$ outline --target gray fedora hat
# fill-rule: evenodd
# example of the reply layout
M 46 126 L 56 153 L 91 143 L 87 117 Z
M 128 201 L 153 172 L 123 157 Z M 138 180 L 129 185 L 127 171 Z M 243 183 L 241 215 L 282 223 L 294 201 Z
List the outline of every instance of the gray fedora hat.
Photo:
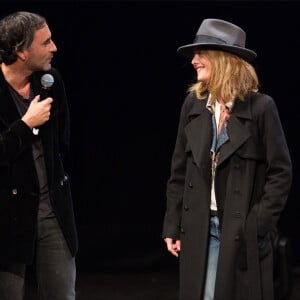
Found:
M 196 35 L 193 43 L 179 47 L 177 50 L 178 53 L 187 57 L 192 58 L 194 54 L 194 49 L 204 49 L 221 50 L 229 52 L 234 54 L 246 60 L 247 61 L 251 61 L 255 59 L 257 55 L 255 52 L 249 49 L 245 48 L 246 38 L 246 34 L 244 30 L 237 26 L 229 22 L 223 20 L 217 19 L 204 19 L 200 26 Z

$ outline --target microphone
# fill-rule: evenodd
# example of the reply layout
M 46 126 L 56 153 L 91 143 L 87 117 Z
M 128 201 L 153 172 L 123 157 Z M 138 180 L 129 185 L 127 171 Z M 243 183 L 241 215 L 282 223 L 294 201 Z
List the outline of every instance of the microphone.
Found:
M 41 85 L 42 87 L 40 91 L 40 100 L 43 100 L 48 97 L 48 92 L 50 88 L 51 88 L 54 83 L 54 78 L 51 74 L 47 73 L 41 77 Z
M 54 83 L 54 78 L 51 74 L 47 73 L 41 77 L 41 85 L 42 87 L 40 91 L 40 101 L 41 101 L 48 97 L 48 92 L 50 88 L 51 88 Z M 39 133 L 39 128 L 33 128 L 33 133 L 34 135 L 38 135 Z

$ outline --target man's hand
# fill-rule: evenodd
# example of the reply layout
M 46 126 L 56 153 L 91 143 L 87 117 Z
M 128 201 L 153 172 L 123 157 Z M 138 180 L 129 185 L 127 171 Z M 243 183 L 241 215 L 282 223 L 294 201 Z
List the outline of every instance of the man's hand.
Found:
M 31 128 L 37 127 L 43 124 L 49 120 L 50 116 L 51 103 L 53 102 L 53 98 L 49 97 L 43 100 L 44 101 L 39 101 L 41 96 L 37 95 L 31 102 L 29 106 L 27 111 L 22 118 L 23 121 Z

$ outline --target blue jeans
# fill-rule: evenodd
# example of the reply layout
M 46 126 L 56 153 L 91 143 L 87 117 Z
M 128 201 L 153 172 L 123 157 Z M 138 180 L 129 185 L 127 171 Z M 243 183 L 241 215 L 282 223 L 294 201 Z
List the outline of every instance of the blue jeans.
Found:
M 215 216 L 210 218 L 210 227 L 209 242 L 208 261 L 206 273 L 206 280 L 204 294 L 204 300 L 213 300 L 214 298 L 214 293 L 216 274 L 218 258 L 219 253 L 220 239 L 219 221 L 218 217 Z
M 36 247 L 36 276 L 38 288 L 38 294 L 39 300 L 75 300 L 75 287 L 76 273 L 75 258 L 71 255 L 57 221 L 56 218 L 50 218 L 39 222 L 38 227 L 38 235 Z M 26 267 L 24 264 L 10 264 L 0 265 L 0 300 L 22 300 L 24 296 L 24 286 Z

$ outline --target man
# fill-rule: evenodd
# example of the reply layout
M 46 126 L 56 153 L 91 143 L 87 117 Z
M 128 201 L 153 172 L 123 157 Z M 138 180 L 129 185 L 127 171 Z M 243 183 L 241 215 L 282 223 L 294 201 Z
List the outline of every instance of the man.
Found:
M 51 61 L 57 48 L 51 37 L 51 32 L 44 17 L 30 12 L 17 12 L 2 18 L 0 25 L 0 245 L 0 300 L 22 300 L 24 292 L 24 281 L 27 265 L 34 263 L 37 277 L 39 299 L 74 300 L 76 271 L 75 260 L 78 244 L 73 207 L 68 176 L 64 170 L 63 161 L 69 145 L 69 110 L 63 81 L 58 71 L 51 67 Z M 41 78 L 46 73 L 54 81 L 45 98 L 41 100 Z

